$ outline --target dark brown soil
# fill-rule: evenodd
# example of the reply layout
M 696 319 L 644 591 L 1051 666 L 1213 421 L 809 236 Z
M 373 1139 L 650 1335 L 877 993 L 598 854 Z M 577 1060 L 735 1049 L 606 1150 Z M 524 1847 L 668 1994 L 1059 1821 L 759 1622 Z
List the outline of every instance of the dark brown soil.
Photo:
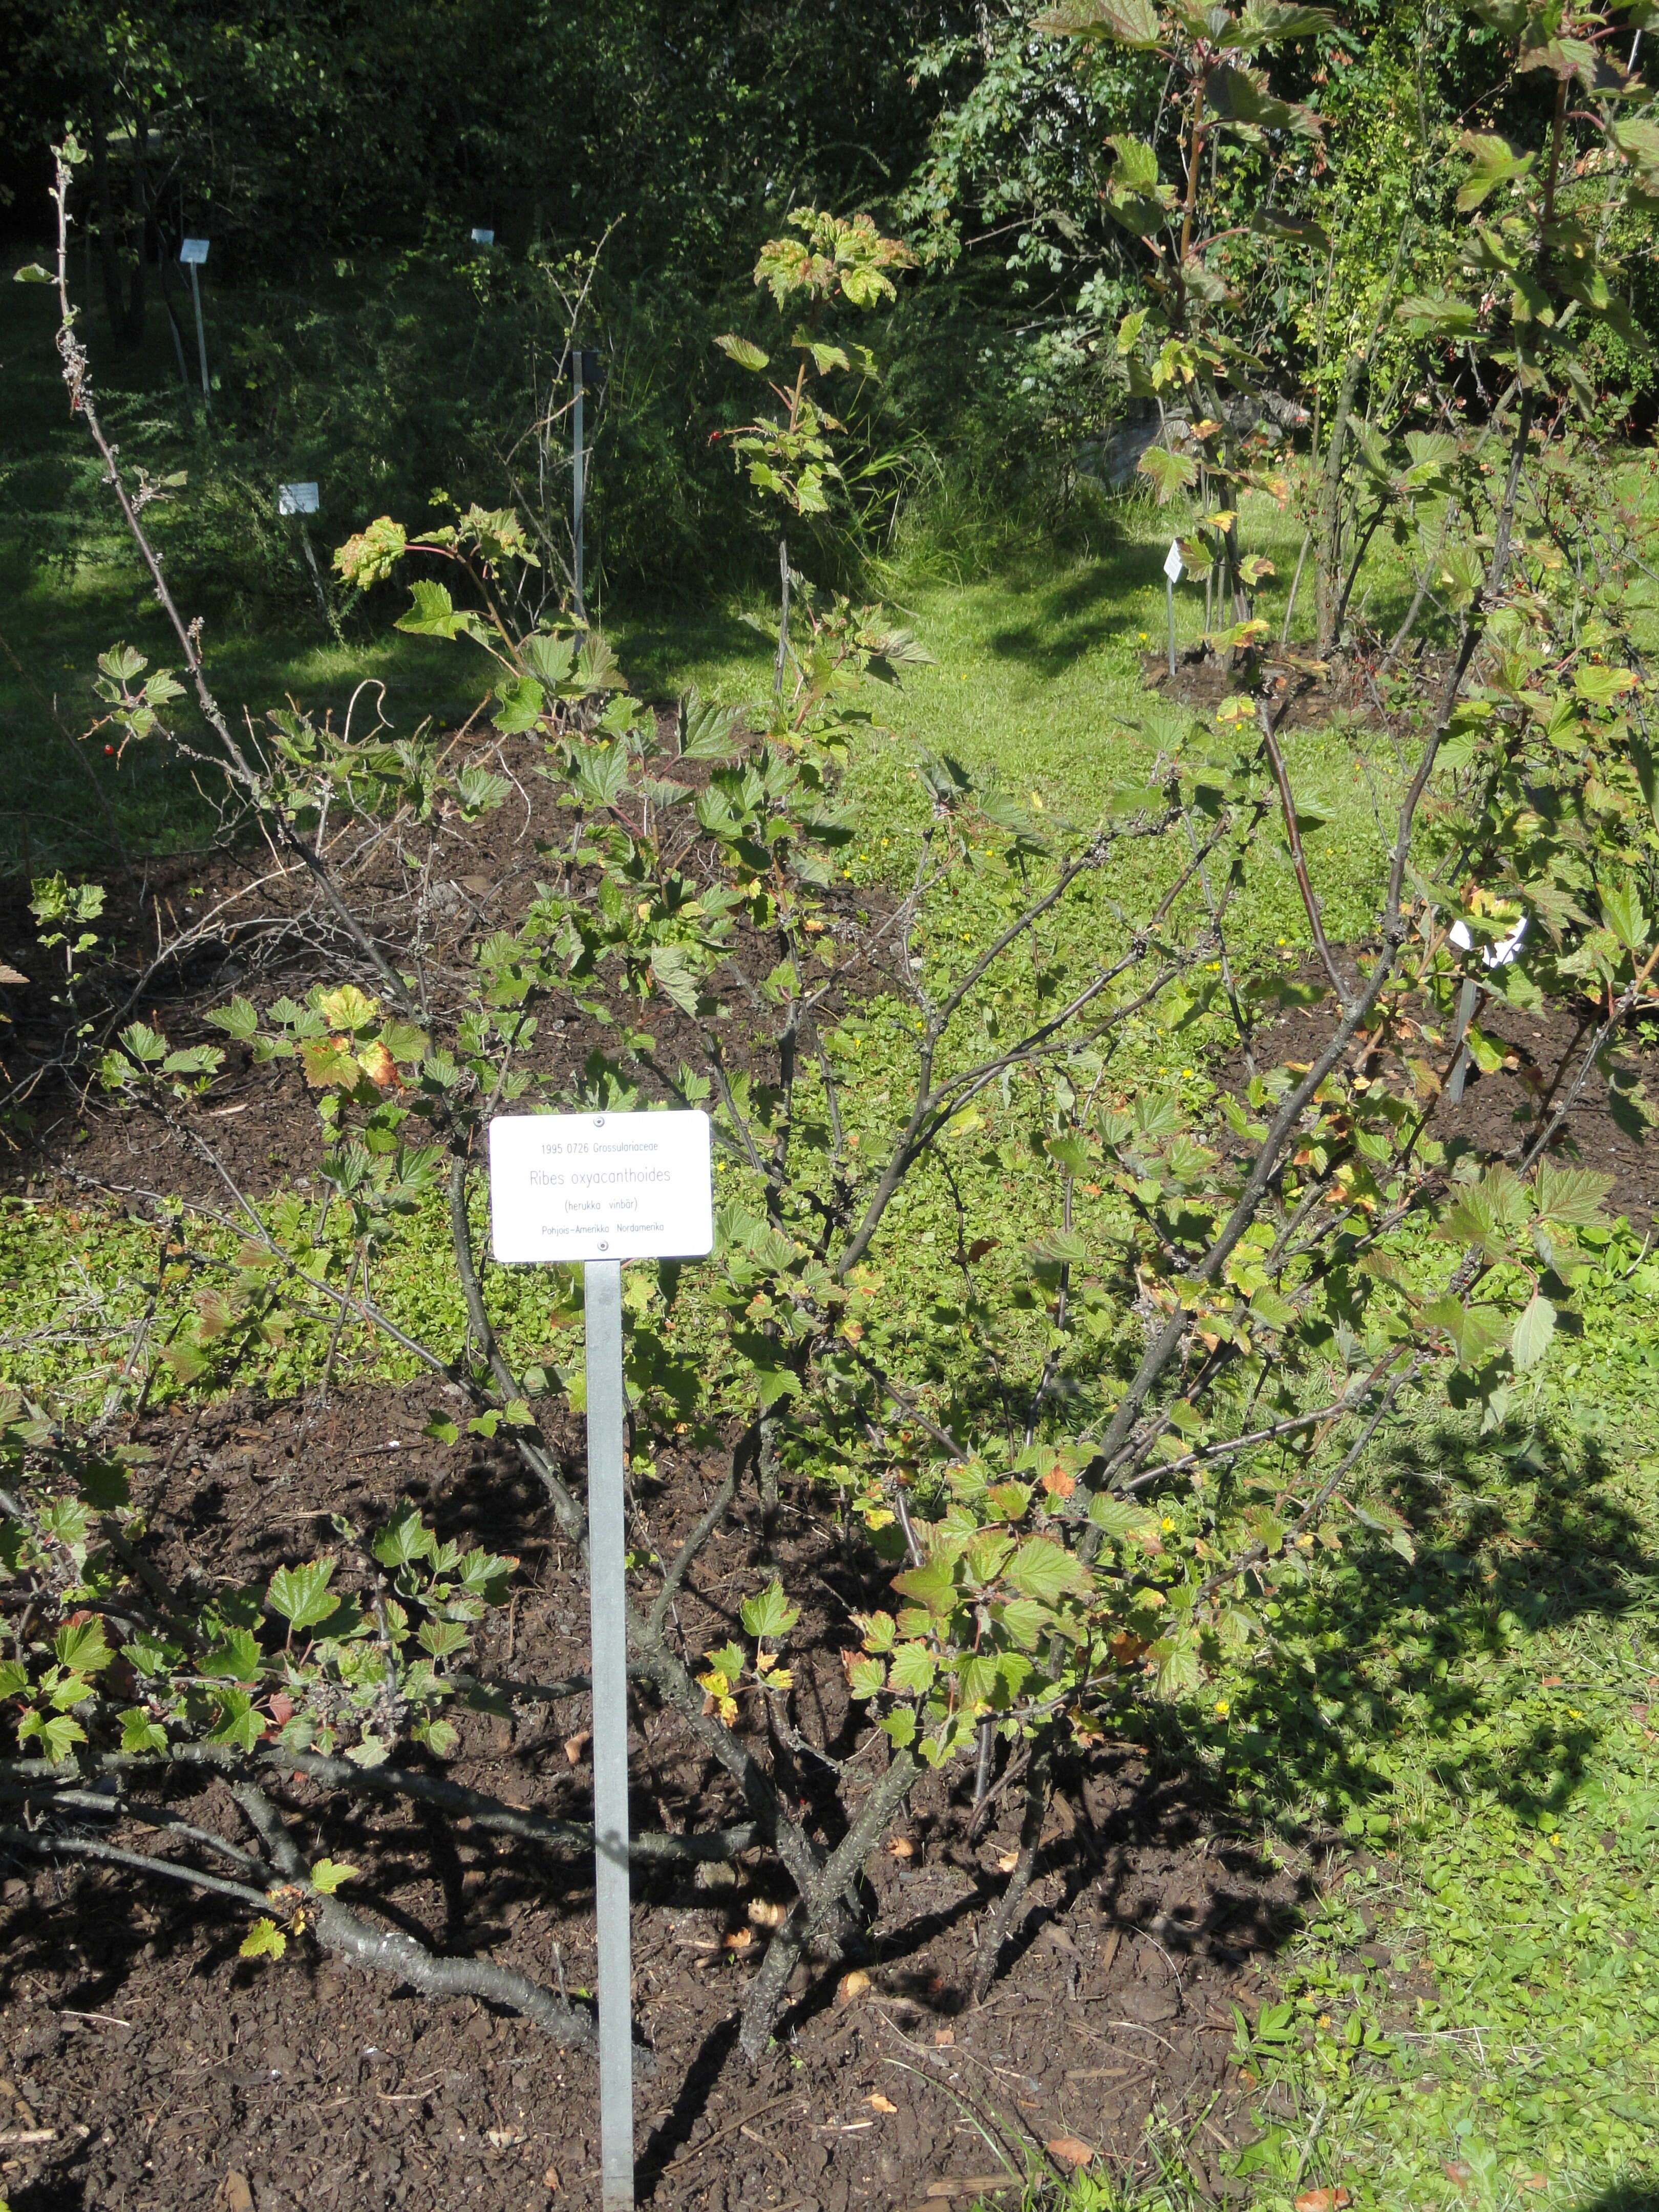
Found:
M 1449 670 L 1451 655 L 1417 647 L 1391 670 L 1383 671 L 1381 645 L 1364 653 L 1344 652 L 1322 673 L 1291 667 L 1269 668 L 1279 728 L 1290 731 L 1321 726 L 1338 716 L 1378 731 L 1390 726 L 1392 703 L 1384 694 L 1407 667 L 1416 686 L 1432 688 Z M 1260 678 L 1228 668 L 1225 657 L 1196 647 L 1178 653 L 1175 673 L 1170 672 L 1166 651 L 1150 650 L 1140 656 L 1143 687 L 1203 715 L 1212 714 L 1223 700 L 1249 689 Z
M 1508 1048 L 1502 1067 L 1487 1076 L 1471 1066 L 1461 1102 L 1442 1099 L 1436 1109 L 1432 1133 L 1443 1144 L 1462 1140 L 1484 1158 L 1518 1160 L 1566 1086 L 1574 1080 L 1601 1016 L 1590 1001 L 1547 1002 L 1530 1014 L 1488 995 L 1482 1000 L 1475 1018 L 1484 1034 Z M 1648 1232 L 1659 1204 L 1659 1140 L 1650 1133 L 1646 1142 L 1613 1117 L 1605 1074 L 1593 1068 L 1552 1156 L 1613 1178 L 1605 1207 L 1610 1215 L 1625 1214 L 1641 1233 Z M 1258 1066 L 1310 1060 L 1322 1050 L 1331 1034 L 1331 1001 L 1289 1012 L 1259 1033 Z M 1642 1076 L 1650 1103 L 1659 1107 L 1659 1053 L 1644 1044 L 1640 1028 L 1634 1023 L 1613 1049 L 1616 1062 Z M 1247 1075 L 1242 1054 L 1235 1051 L 1218 1073 L 1228 1088 L 1242 1089 Z M 1314 963 L 1304 960 L 1292 972 L 1303 981 L 1323 981 Z M 1437 1066 L 1448 1057 L 1448 1047 L 1422 1048 Z M 1362 1038 L 1350 1055 L 1357 1066 L 1365 1060 L 1366 1044 Z M 1350 974 L 1352 957 L 1346 947 L 1335 956 Z
M 1309 1881 L 1267 1862 L 1191 1780 L 1127 1747 L 1103 1747 L 1061 1778 L 1030 1899 L 1000 1979 L 979 2010 L 969 2000 L 982 1917 L 1002 1888 L 1020 1817 L 1017 1786 L 971 1841 L 959 1785 L 932 1778 L 866 1873 L 872 1922 L 867 1990 L 838 2004 L 837 1968 L 802 1969 L 775 2051 L 752 2070 L 735 2051 L 737 2008 L 767 1938 L 751 1913 L 771 1882 L 762 1854 L 719 1875 L 635 1875 L 635 2013 L 651 2071 L 636 2094 L 641 2202 L 724 2212 L 911 2205 L 936 2179 L 1013 2173 L 1065 2136 L 1131 2168 L 1154 2105 L 1192 2130 L 1198 2165 L 1251 2133 L 1231 2050 L 1236 2004 L 1253 2011 Z M 595 2071 L 523 2021 L 467 2000 L 434 2002 L 326 1960 L 297 1940 L 281 1963 L 239 1960 L 245 1914 L 126 1873 L 14 1862 L 0 1894 L 0 2175 L 15 2212 L 387 2207 L 509 2212 L 597 2204 Z M 416 1498 L 441 1525 L 520 1554 L 519 1595 L 491 1625 L 483 1671 L 548 1680 L 585 1660 L 586 1589 L 538 1498 L 495 1446 L 441 1446 L 421 1437 L 430 1395 L 386 1388 L 337 1399 L 307 1426 L 297 1409 L 244 1401 L 174 1412 L 149 1424 L 153 1522 L 168 1571 L 232 1583 L 337 1544 L 326 1516 L 341 1510 L 370 1525 L 398 1498 Z M 447 1841 L 415 1810 L 369 1805 L 296 1781 L 281 1794 L 307 1844 L 363 1869 L 353 1899 L 445 1952 L 483 1954 L 576 1991 L 595 1978 L 586 1865 L 465 1828 Z M 584 1700 L 467 1717 L 453 1778 L 556 1815 L 586 1813 Z M 867 1563 L 846 1555 L 818 1519 L 786 1514 L 789 1587 L 821 1589 L 826 1603 L 796 1634 L 796 1727 L 836 1756 L 853 1749 L 834 1635 Z M 738 1810 L 646 1692 L 635 1696 L 636 1820 L 699 1829 Z M 755 1531 L 740 1525 L 708 1553 L 679 1610 L 692 1652 L 716 1641 L 758 1573 Z M 701 1508 L 709 1470 L 688 1459 L 635 1501 L 661 1544 Z M 230 1801 L 209 1780 L 185 1809 L 198 1826 L 238 1833 Z M 155 1836 L 133 1823 L 123 1840 L 154 1850 Z
M 313 1168 L 319 1150 L 315 1102 L 293 1061 L 258 1068 L 203 1017 L 239 992 L 262 1009 L 283 994 L 302 1000 L 313 983 L 364 970 L 299 864 L 243 844 L 148 862 L 130 875 L 112 877 L 81 988 L 81 1015 L 149 1023 L 175 1048 L 211 1043 L 226 1055 L 219 1078 L 185 1115 L 241 1190 L 258 1198 Z M 331 849 L 331 861 L 369 934 L 398 968 L 417 962 L 441 1042 L 477 983 L 477 947 L 495 933 L 519 931 L 542 885 L 560 883 L 572 825 L 538 772 L 544 757 L 536 740 L 492 738 L 475 748 L 480 763 L 512 778 L 515 795 L 470 824 L 453 811 L 428 827 L 404 822 L 358 824 Z M 75 1018 L 64 1006 L 53 954 L 39 947 L 23 884 L 0 878 L 0 969 L 24 980 L 0 985 L 0 1189 L 19 1190 L 64 1170 L 94 1183 L 222 1204 L 225 1184 L 200 1150 L 149 1117 L 112 1109 L 86 1062 L 64 1042 Z M 585 1012 L 575 992 L 562 992 L 538 1005 L 536 1035 L 517 1054 L 521 1070 L 569 1085 L 595 1052 L 616 1057 L 622 1020 L 653 1037 L 664 1067 L 700 1063 L 690 1019 L 659 995 L 618 1005 L 609 1024 Z M 837 881 L 823 894 L 829 925 L 823 938 L 842 970 L 831 1002 L 890 983 L 896 954 L 878 928 L 888 905 L 879 890 Z M 734 933 L 733 952 L 751 981 L 773 969 L 782 945 L 743 924 Z M 756 1063 L 757 1039 L 740 1018 L 722 1034 L 726 1065 L 740 1073 Z M 665 771 L 690 787 L 708 781 L 708 763 L 669 760 Z M 693 876 L 707 869 L 710 854 L 694 844 L 684 864 Z M 575 867 L 564 878 L 578 894 L 590 876 Z M 757 995 L 757 1031 L 769 1010 Z
M 765 1905 L 783 1895 L 762 1852 L 730 1869 L 635 1874 L 635 2011 L 644 2054 L 636 2104 L 641 2200 L 674 2212 L 830 2212 L 919 2205 L 930 2182 L 1066 2169 L 1063 2140 L 1122 2170 L 1142 2160 L 1147 2114 L 1169 2112 L 1208 2186 L 1223 2191 L 1216 2157 L 1254 2132 L 1231 2051 L 1236 2017 L 1272 1990 L 1272 1960 L 1312 1888 L 1310 1875 L 1269 1862 L 1194 1777 L 1127 1746 L 1103 1746 L 1062 1772 L 1024 1918 L 985 2006 L 970 2002 L 979 1941 L 1012 1863 L 1022 1802 L 1015 1776 L 973 1834 L 961 1776 L 930 1778 L 866 1870 L 868 1985 L 838 2002 L 842 1963 L 800 1970 L 776 2047 L 752 2069 L 736 2050 L 738 2008 L 766 1945 Z M 595 2070 L 526 2023 L 470 2000 L 434 2002 L 328 1960 L 298 1938 L 281 1963 L 241 1961 L 242 1912 L 170 1884 L 21 1858 L 0 1865 L 0 2179 L 14 2212 L 344 2212 L 344 2207 L 514 2212 L 598 2204 Z M 174 1408 L 149 1421 L 145 1504 L 166 1570 L 222 1587 L 340 1545 L 330 1516 L 369 1526 L 413 1498 L 441 1526 L 520 1559 L 513 1604 L 488 1625 L 479 1670 L 545 1682 L 586 1662 L 586 1589 L 540 1495 L 503 1447 L 424 1438 L 439 1385 L 341 1393 L 327 1407 L 246 1401 Z M 353 1902 L 446 1954 L 484 1955 L 574 1993 L 594 1983 L 589 1870 L 580 1861 L 292 1779 L 279 1796 L 306 1846 L 361 1867 Z M 817 1516 L 787 1510 L 778 1547 L 792 1592 L 817 1592 L 792 1640 L 794 1728 L 833 1760 L 857 1749 L 838 1650 L 849 1610 L 881 1591 L 884 1572 Z M 163 1130 L 100 1108 L 59 1080 L 39 1085 L 13 1182 L 66 1170 L 103 1182 L 206 1195 L 211 1171 Z M 453 1778 L 558 1818 L 588 1815 L 585 1699 L 465 1717 Z M 525 805 L 453 836 L 434 963 L 459 969 L 481 935 L 521 920 L 558 823 L 527 777 Z M 1575 1059 L 1592 1017 L 1570 1006 L 1527 1018 L 1498 1005 L 1480 1018 L 1513 1059 L 1443 1115 L 1438 1131 L 1513 1155 Z M 295 1070 L 247 1072 L 236 1053 L 193 1116 L 246 1189 L 262 1193 L 315 1160 L 315 1110 Z M 155 975 L 135 1009 L 182 1044 L 201 1038 L 200 1012 L 236 989 L 300 996 L 327 957 L 302 931 L 268 933 L 253 974 L 232 930 Z M 631 1750 L 638 1825 L 689 1832 L 741 1817 L 743 1808 L 647 1691 L 635 1692 Z M 688 1656 L 724 1641 L 764 1569 L 758 1530 L 739 1519 L 705 1553 L 678 1608 Z M 111 929 L 132 975 L 149 908 L 252 897 L 246 860 L 220 854 L 156 871 L 113 902 Z M 1612 1204 L 1646 1227 L 1655 1208 L 1655 1166 L 1612 1119 L 1599 1075 L 1573 1118 L 1577 1157 L 1615 1176 Z M 665 1553 L 700 1512 L 720 1469 L 688 1451 L 635 1494 L 638 1536 Z M 607 1035 L 575 1010 L 544 1019 L 534 1065 L 568 1076 Z M 823 1765 L 776 1736 L 757 1744 L 802 1803 L 835 1819 Z M 1329 1030 L 1318 1008 L 1263 1033 L 1266 1059 L 1309 1058 Z M 221 1784 L 204 1779 L 184 1808 L 198 1826 L 235 1836 L 238 1817 Z M 15 998 L 27 1048 L 50 1042 L 39 976 Z M 365 856 L 388 916 L 407 886 L 391 848 Z M 0 956 L 30 968 L 32 939 L 15 908 L 0 915 Z M 657 1004 L 645 1016 L 672 1066 L 684 1018 Z M 580 1436 L 554 1426 L 549 1438 L 580 1484 Z M 157 1835 L 129 1816 L 110 1836 L 154 1851 Z M 837 932 L 854 941 L 860 915 L 849 896 Z
M 1345 665 L 1325 678 L 1290 672 L 1281 675 L 1275 698 L 1285 708 L 1279 726 L 1290 731 L 1322 726 L 1340 712 L 1377 726 L 1383 720 L 1364 669 Z M 1143 687 L 1164 699 L 1207 717 L 1227 698 L 1249 689 L 1255 679 L 1228 668 L 1224 657 L 1197 650 L 1178 653 L 1175 674 L 1170 674 L 1166 653 L 1151 652 L 1141 654 Z

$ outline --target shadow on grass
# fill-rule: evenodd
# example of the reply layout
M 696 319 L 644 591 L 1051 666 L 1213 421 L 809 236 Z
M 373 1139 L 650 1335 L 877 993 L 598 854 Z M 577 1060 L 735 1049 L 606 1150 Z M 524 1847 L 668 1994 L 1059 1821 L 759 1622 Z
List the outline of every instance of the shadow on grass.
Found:
M 1659 2181 L 1638 2179 L 1618 2183 L 1574 2209 L 1576 2212 L 1659 2212 Z
M 136 569 L 118 564 L 62 578 L 33 564 L 15 548 L 0 549 L 0 874 L 105 869 L 128 856 L 199 849 L 217 834 L 210 778 L 199 781 L 161 739 L 126 744 L 99 726 L 100 705 L 94 688 L 99 656 L 118 642 L 131 643 L 155 667 L 179 669 L 178 641 Z M 291 698 L 311 714 L 343 720 L 361 683 L 383 687 L 385 716 L 405 736 L 427 718 L 445 727 L 464 721 L 488 687 L 488 664 L 391 630 L 337 641 L 313 611 L 298 617 L 286 606 L 230 624 L 210 616 L 204 635 L 209 684 L 234 726 L 250 714 L 255 726 Z M 189 695 L 172 708 L 172 724 L 188 742 L 211 744 Z
M 1407 1734 L 1439 1784 L 1467 1800 L 1489 1799 L 1527 1826 L 1547 1827 L 1559 1819 L 1584 1782 L 1601 1732 L 1538 1681 L 1541 1708 L 1517 1728 L 1515 1706 L 1530 1693 L 1515 1673 L 1528 1639 L 1589 1620 L 1609 1624 L 1649 1611 L 1659 1563 L 1652 1528 L 1609 1488 L 1617 1469 L 1597 1441 L 1557 1432 L 1514 1432 L 1479 1441 L 1443 1421 L 1396 1443 L 1386 1463 L 1385 1485 L 1414 1528 L 1416 1557 L 1409 1562 L 1356 1528 L 1344 1535 L 1349 1549 L 1294 1595 L 1285 1576 L 1277 1587 L 1290 1638 L 1300 1641 L 1301 1670 L 1281 1664 L 1252 1700 L 1259 1727 L 1230 1750 L 1257 1763 L 1266 1790 L 1285 1802 L 1316 1801 L 1352 1834 L 1385 1828 L 1394 1784 L 1389 1746 Z
M 607 623 L 635 691 L 654 701 L 675 696 L 686 686 L 688 667 L 708 663 L 738 664 L 752 682 L 756 698 L 769 687 L 775 647 L 763 634 L 730 610 L 646 605 L 627 614 L 617 614 Z
M 1057 579 L 1050 565 L 1021 559 L 1012 564 L 1007 580 L 1030 608 L 1029 619 L 991 630 L 985 642 L 994 656 L 1018 660 L 1044 680 L 1057 680 L 1083 658 L 1133 632 L 1138 619 L 1137 596 L 1162 584 L 1158 547 L 1124 539 L 1106 556 L 1069 568 Z

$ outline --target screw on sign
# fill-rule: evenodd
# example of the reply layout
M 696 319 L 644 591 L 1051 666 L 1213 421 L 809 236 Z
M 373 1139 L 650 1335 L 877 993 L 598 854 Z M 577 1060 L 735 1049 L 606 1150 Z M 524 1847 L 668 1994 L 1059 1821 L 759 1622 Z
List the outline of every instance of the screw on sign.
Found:
M 497 1116 L 489 1125 L 489 1173 L 493 1256 L 506 1263 L 580 1263 L 584 1266 L 594 1816 L 599 1997 L 602 2197 L 604 2212 L 634 2207 L 631 1983 L 629 1923 L 626 1608 L 624 1577 L 624 1419 L 621 1264 L 625 1259 L 704 1257 L 714 1246 L 709 1119 L 698 1111 L 608 1115 Z

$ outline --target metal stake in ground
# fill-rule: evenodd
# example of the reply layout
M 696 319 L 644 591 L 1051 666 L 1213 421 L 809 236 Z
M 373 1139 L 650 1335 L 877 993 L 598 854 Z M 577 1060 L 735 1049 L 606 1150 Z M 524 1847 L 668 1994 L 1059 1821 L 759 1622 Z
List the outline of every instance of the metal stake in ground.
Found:
M 189 268 L 198 337 L 201 385 L 205 410 L 210 417 L 210 387 L 198 272 L 207 258 L 210 242 L 205 239 L 185 238 L 181 241 L 179 260 Z
M 329 619 L 330 605 L 303 517 L 319 512 L 319 486 L 313 481 L 278 484 L 277 508 L 280 515 L 296 517 L 300 542 L 321 615 L 325 622 Z
M 709 1121 L 702 1113 L 685 1111 L 611 1115 L 496 1116 L 489 1125 L 491 1243 L 497 1261 L 582 1264 L 585 1271 L 592 1695 L 603 2212 L 633 2212 L 634 2182 L 625 1547 L 625 1409 L 620 1263 L 629 1258 L 701 1258 L 714 1246 Z
M 594 1832 L 595 1835 L 602 2191 L 603 2212 L 634 2212 L 634 2175 L 624 1498 L 625 1429 L 620 1262 L 589 1260 L 585 1265 L 586 1364 Z
M 1172 541 L 1164 564 L 1166 583 L 1168 624 L 1168 673 L 1173 677 L 1176 672 L 1176 664 L 1174 587 L 1184 574 L 1184 565 L 1178 542 Z
M 585 453 L 585 352 L 580 346 L 572 348 L 573 401 L 573 517 L 574 600 L 578 617 L 586 620 L 584 566 Z

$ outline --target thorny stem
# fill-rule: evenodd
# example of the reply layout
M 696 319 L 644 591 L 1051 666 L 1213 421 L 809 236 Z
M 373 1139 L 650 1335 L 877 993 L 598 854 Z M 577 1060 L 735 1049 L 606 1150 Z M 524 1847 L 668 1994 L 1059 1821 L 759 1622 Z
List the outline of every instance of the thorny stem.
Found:
M 664 1579 L 646 1621 L 652 1634 L 660 1634 L 674 1597 L 708 1540 L 724 1520 L 736 1498 L 743 1462 L 754 1452 L 757 1439 L 757 1427 L 752 1424 L 744 1433 L 731 1454 L 727 1472 L 707 1507 L 683 1542 Z
M 1324 1049 L 1284 1101 L 1261 1146 L 1235 1207 L 1189 1278 L 1196 1284 L 1212 1284 L 1253 1218 L 1274 1180 L 1281 1154 L 1319 1085 L 1342 1057 L 1395 972 L 1407 928 L 1401 907 L 1414 821 L 1474 655 L 1501 589 L 1508 562 L 1515 509 L 1530 429 L 1531 393 L 1523 391 L 1486 589 L 1465 618 L 1458 653 L 1446 679 L 1436 719 L 1400 805 L 1382 919 L 1382 949 L 1364 989 L 1351 1001 Z M 1119 1488 L 1131 1469 L 1123 1466 L 1125 1449 L 1141 1406 L 1177 1351 L 1190 1324 L 1178 1304 L 1122 1396 L 1103 1442 L 1104 1487 Z M 1077 1518 L 1085 1515 L 1092 1486 L 1079 1485 L 1066 1510 Z M 1085 1528 L 1079 1543 L 1085 1557 L 1092 1558 L 1099 1540 L 1092 1528 Z
M 406 1933 L 377 1928 L 336 1898 L 310 1892 L 311 1870 L 268 1798 L 254 1784 L 233 1781 L 228 1786 L 234 1800 L 284 1881 L 306 1888 L 307 1923 L 321 1947 L 366 1968 L 405 1980 L 426 1995 L 466 1995 L 501 2004 L 526 2015 L 565 2048 L 590 2048 L 596 2039 L 593 2021 L 515 1972 L 482 1960 L 439 1957 Z
M 764 2048 L 782 2004 L 788 1982 L 804 1949 L 841 1910 L 843 1895 L 857 1877 L 858 1871 L 909 1793 L 920 1770 L 908 1748 L 897 1748 L 881 1778 L 872 1787 L 843 1839 L 825 1862 L 815 1882 L 806 1889 L 774 1937 L 744 2003 L 740 2045 L 752 2063 Z

